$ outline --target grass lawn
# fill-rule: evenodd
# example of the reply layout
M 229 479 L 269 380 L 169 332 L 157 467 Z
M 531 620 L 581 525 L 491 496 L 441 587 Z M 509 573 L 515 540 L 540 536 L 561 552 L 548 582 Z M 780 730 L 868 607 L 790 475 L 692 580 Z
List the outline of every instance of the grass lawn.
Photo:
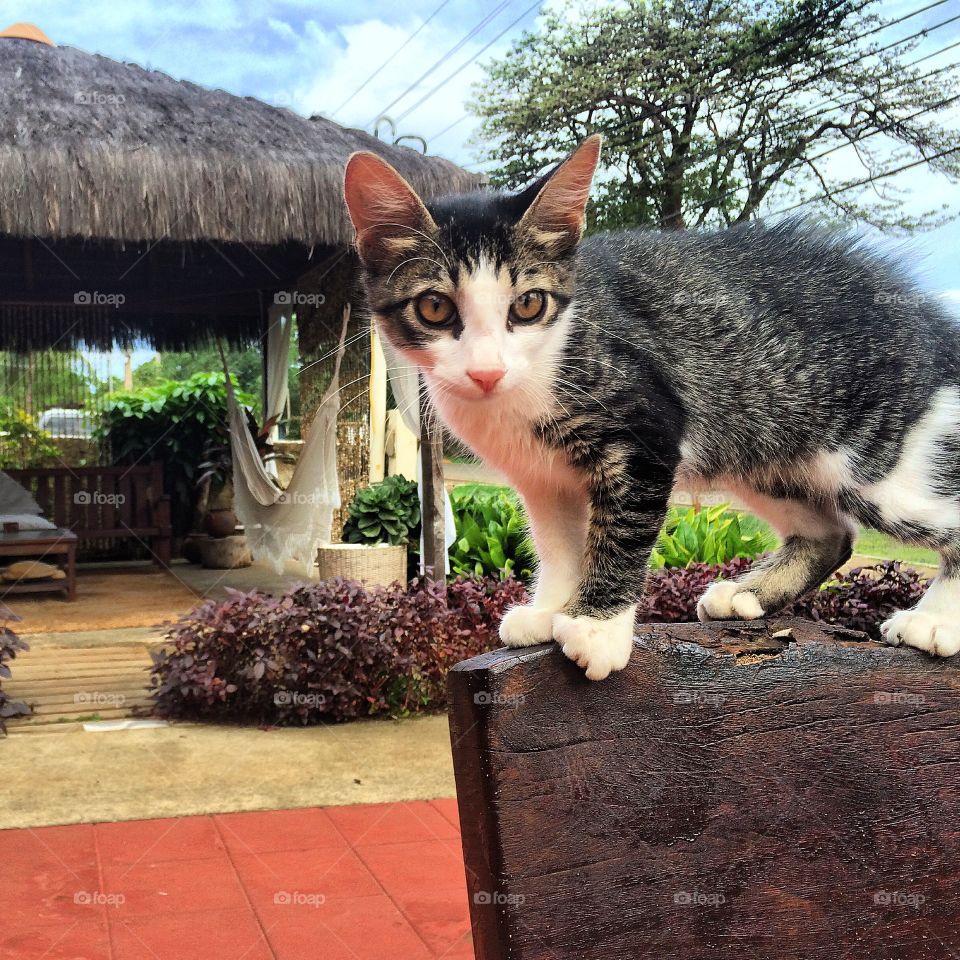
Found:
M 861 527 L 854 548 L 856 554 L 873 557 L 901 560 L 909 564 L 922 564 L 930 566 L 939 566 L 939 556 L 935 551 L 920 547 L 908 545 L 877 531 Z

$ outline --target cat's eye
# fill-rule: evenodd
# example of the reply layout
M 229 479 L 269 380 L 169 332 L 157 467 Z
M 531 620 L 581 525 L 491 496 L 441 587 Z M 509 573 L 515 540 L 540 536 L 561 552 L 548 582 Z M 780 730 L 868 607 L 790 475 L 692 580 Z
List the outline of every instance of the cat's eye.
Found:
M 456 307 L 452 300 L 444 294 L 431 291 L 422 295 L 416 300 L 415 307 L 419 319 L 426 324 L 434 326 L 441 326 L 451 322 L 456 312 Z
M 537 290 L 532 290 L 519 295 L 512 303 L 510 312 L 514 320 L 526 323 L 532 322 L 540 318 L 546 308 L 547 298 L 544 292 Z

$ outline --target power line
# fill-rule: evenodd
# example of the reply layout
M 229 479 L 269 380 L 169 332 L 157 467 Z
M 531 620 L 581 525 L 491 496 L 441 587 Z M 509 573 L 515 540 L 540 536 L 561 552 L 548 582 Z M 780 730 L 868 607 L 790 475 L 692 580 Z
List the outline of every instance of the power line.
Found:
M 804 113 L 778 125 L 782 127 L 789 122 L 796 122 L 812 116 L 819 116 L 822 109 L 841 109 L 860 101 L 862 96 L 845 104 L 836 103 L 838 97 L 833 97 L 823 101 Z M 915 66 L 950 50 L 960 46 L 960 39 L 935 51 L 927 54 L 905 65 L 907 68 Z M 909 82 L 919 82 L 944 71 L 957 68 L 960 64 L 950 63 L 929 72 L 919 77 L 911 78 L 894 85 L 892 89 Z M 467 111 L 457 119 L 436 133 L 427 138 L 430 141 L 437 140 L 471 116 L 471 112 Z M 835 107 L 827 107 L 831 103 L 835 103 Z M 863 59 L 870 54 L 866 54 L 858 59 Z M 733 106 L 741 105 L 748 101 L 744 101 Z M 691 162 L 699 162 L 700 157 Z M 933 26 L 930 30 L 938 28 Z
M 900 124 L 910 121 L 918 116 L 941 108 L 960 99 L 960 93 L 932 105 L 916 111 L 908 116 L 894 120 L 885 125 L 862 135 L 833 146 L 817 154 L 804 161 L 809 164 L 841 149 L 850 147 L 879 134 L 886 132 Z M 706 202 L 713 205 L 735 194 L 745 188 L 743 184 L 710 197 Z M 749 187 L 777 179 L 778 175 L 774 174 L 751 181 Z M 662 225 L 680 217 L 683 213 L 674 213 L 663 219 Z
M 934 31 L 960 19 L 960 15 L 956 15 L 906 37 L 901 38 L 875 50 L 869 50 L 840 64 L 830 66 L 811 76 L 792 83 L 777 93 L 782 95 L 801 88 L 836 71 L 840 70 L 921 36 L 926 36 Z M 833 52 L 841 47 L 861 40 L 865 37 L 911 18 L 921 13 L 947 2 L 947 0 L 933 0 L 935 1 L 908 14 L 839 43 L 826 52 Z M 670 107 L 669 103 L 647 118 L 632 119 L 612 128 L 618 132 L 644 122 L 652 117 L 661 115 Z M 732 110 L 751 104 L 753 97 L 747 97 L 730 105 L 727 109 Z M 714 92 L 711 96 L 719 96 L 736 89 L 735 85 Z M 654 131 L 637 140 L 641 143 L 657 135 Z M 770 75 L 761 79 L 770 79 L 774 74 Z
M 371 74 L 329 115 L 331 119 L 350 102 L 404 50 L 412 41 L 452 0 L 444 0 L 422 24 L 408 36 L 406 40 Z
M 812 24 L 817 18 L 811 14 L 791 31 L 787 31 L 782 37 L 775 37 L 760 45 L 750 53 L 754 56 L 771 49 L 776 43 L 788 40 L 796 36 L 800 26 Z M 624 122 L 618 129 L 629 127 L 661 115 L 670 108 L 670 104 L 666 104 L 659 109 L 652 111 L 648 117 L 638 120 L 632 119 Z M 850 0 L 837 0 L 820 15 L 825 17 Z M 745 84 L 740 80 L 737 84 L 729 85 L 725 88 L 715 91 L 713 95 L 718 95 Z M 874 0 L 862 0 L 851 12 L 858 12 L 871 3 Z M 654 134 L 652 133 L 640 138 L 639 143 L 652 138 Z M 947 0 L 935 0 L 935 5 L 945 2 Z
M 922 36 L 928 35 L 934 31 L 960 19 L 959 14 L 916 32 L 908 37 L 901 38 L 879 49 L 867 51 L 838 65 L 832 66 L 809 78 L 790 84 L 783 90 L 779 91 L 781 95 L 816 80 L 830 72 L 842 69 L 862 60 L 869 56 L 873 56 L 886 50 Z M 831 49 L 831 51 L 860 40 L 864 37 L 897 24 L 935 7 L 942 5 L 947 0 L 934 0 L 934 1 L 901 17 L 841 42 Z M 705 151 L 698 157 L 685 161 L 684 168 L 688 167 L 710 156 L 710 152 Z M 628 121 L 624 125 L 612 127 L 615 132 L 644 121 L 650 117 L 636 120 Z M 641 144 L 655 137 L 657 132 L 651 132 L 636 139 L 635 144 Z M 732 105 L 729 109 L 734 109 L 738 106 L 744 106 L 750 102 L 750 97 Z M 730 86 L 714 93 L 714 96 L 733 90 L 736 86 Z M 651 117 L 661 114 L 671 105 L 665 105 L 659 110 L 653 113 Z M 936 52 L 941 53 L 957 44 L 952 44 Z M 865 3 L 856 9 L 862 9 Z M 921 62 L 926 57 L 914 62 Z M 674 219 L 679 215 L 671 215 Z M 908 78 L 907 82 L 914 78 Z M 783 122 L 795 122 L 795 120 Z M 712 199 L 722 199 L 722 197 Z
M 831 191 L 826 191 L 788 207 L 771 212 L 766 216 L 771 217 L 786 213 L 822 199 L 830 199 L 835 195 L 859 187 L 913 168 L 925 163 L 929 163 L 948 155 L 960 152 L 960 147 L 953 147 L 890 170 L 877 174 L 856 182 L 848 184 Z
M 437 133 L 427 138 L 430 141 L 437 140 L 445 134 L 471 116 L 470 111 L 467 111 L 460 117 Z
M 467 34 L 445 53 L 399 95 L 385 107 L 372 119 L 368 125 L 372 125 L 382 116 L 411 92 L 448 58 L 456 53 L 513 1 L 511 0 L 502 0 L 499 4 L 470 30 Z
M 855 105 L 864 99 L 862 95 L 846 103 L 839 103 L 837 97 L 827 99 L 806 112 L 772 125 L 771 130 L 776 131 L 803 120 L 816 119 L 833 111 Z M 909 77 L 888 87 L 884 92 L 888 93 L 905 84 L 919 82 L 940 73 L 957 68 L 960 64 L 950 63 L 918 77 Z M 704 150 L 699 155 L 686 158 L 683 163 L 684 170 L 691 167 L 712 156 L 713 150 Z M 960 41 L 956 41 L 931 54 L 905 65 L 908 68 L 960 45 Z M 835 103 L 834 107 L 829 107 L 828 103 Z M 950 20 L 960 19 L 960 15 Z M 637 141 L 642 143 L 646 137 Z
M 518 23 L 540 6 L 542 0 L 537 0 L 528 7 L 514 20 L 503 29 L 475 54 L 396 118 L 397 124 L 401 121 L 435 94 L 468 66 L 476 60 Z
M 833 110 L 855 105 L 863 100 L 863 96 L 859 95 L 854 99 L 844 104 L 838 103 L 838 97 L 828 98 L 806 112 L 776 125 L 779 127 L 813 117 L 817 117 Z M 882 92 L 887 93 L 907 84 L 920 82 L 945 71 L 956 69 L 960 67 L 960 63 L 953 62 L 943 65 L 917 77 L 911 77 L 894 84 Z M 903 66 L 909 68 L 943 53 L 960 45 L 960 39 Z M 828 107 L 830 103 L 836 104 L 832 107 Z

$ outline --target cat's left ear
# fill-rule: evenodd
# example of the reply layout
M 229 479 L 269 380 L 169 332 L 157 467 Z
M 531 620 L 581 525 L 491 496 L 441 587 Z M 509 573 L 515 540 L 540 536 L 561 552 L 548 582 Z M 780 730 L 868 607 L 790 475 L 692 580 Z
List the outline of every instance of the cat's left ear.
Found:
M 418 244 L 422 234 L 435 232 L 436 226 L 425 206 L 407 181 L 388 163 L 375 154 L 368 152 L 358 152 L 351 155 L 346 167 L 344 181 L 344 195 L 350 216 L 356 230 L 356 244 L 361 260 L 369 269 L 395 261 Z
M 586 206 L 599 158 L 602 141 L 600 134 L 594 134 L 586 139 L 570 156 L 551 172 L 519 222 L 519 228 L 529 233 L 535 241 L 556 253 L 568 250 L 578 242 L 584 230 L 586 219 Z

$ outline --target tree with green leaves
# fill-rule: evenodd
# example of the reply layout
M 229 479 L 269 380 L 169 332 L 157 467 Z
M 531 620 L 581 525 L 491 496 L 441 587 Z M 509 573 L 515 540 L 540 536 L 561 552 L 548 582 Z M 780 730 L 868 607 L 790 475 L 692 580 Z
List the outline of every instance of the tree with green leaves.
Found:
M 215 346 L 197 348 L 188 352 L 160 352 L 152 359 L 136 367 L 133 372 L 134 389 L 152 387 L 169 380 L 186 381 L 195 374 L 223 371 L 222 360 Z M 262 358 L 259 349 L 252 347 L 246 350 L 227 350 L 227 359 L 231 372 L 243 389 L 255 394 L 259 391 L 262 374 Z
M 886 228 L 912 229 L 935 225 L 951 217 L 936 206 L 910 217 L 901 209 L 901 194 L 886 173 L 919 162 L 953 181 L 960 173 L 960 132 L 946 124 L 946 114 L 960 102 L 956 57 L 943 67 L 933 53 L 911 55 L 924 36 L 938 37 L 936 23 L 951 16 L 942 4 L 917 5 L 895 20 L 881 20 L 875 0 L 625 0 L 619 3 L 546 14 L 541 27 L 520 37 L 506 56 L 491 63 L 471 105 L 482 121 L 477 139 L 486 146 L 485 159 L 495 162 L 494 183 L 513 188 L 532 179 L 594 131 L 605 135 L 603 164 L 595 190 L 591 224 L 600 229 L 649 224 L 667 228 L 735 224 L 772 209 L 814 199 L 833 212 Z M 860 161 L 855 172 L 836 170 L 839 151 Z

